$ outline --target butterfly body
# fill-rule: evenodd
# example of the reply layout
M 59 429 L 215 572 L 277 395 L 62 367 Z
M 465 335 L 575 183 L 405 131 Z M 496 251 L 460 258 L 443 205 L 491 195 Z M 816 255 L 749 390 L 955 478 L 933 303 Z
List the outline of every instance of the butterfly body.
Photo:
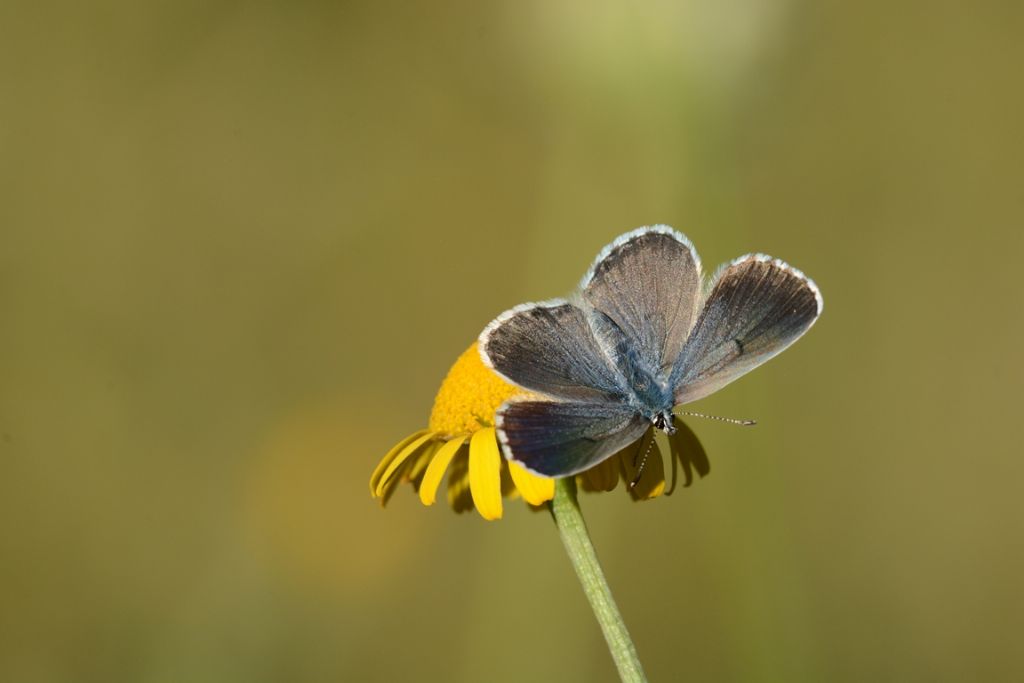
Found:
M 573 299 L 520 305 L 495 318 L 479 336 L 482 360 L 509 381 L 538 394 L 540 398 L 512 400 L 500 407 L 495 420 L 504 455 L 543 476 L 564 477 L 591 467 L 638 439 L 651 426 L 673 433 L 673 407 L 707 396 L 780 352 L 810 328 L 820 314 L 823 302 L 817 286 L 799 271 L 778 260 L 758 254 L 741 257 L 719 269 L 705 292 L 700 261 L 690 241 L 665 225 L 628 232 L 601 251 Z
M 618 343 L 609 357 L 617 360 L 617 367 L 624 381 L 621 400 L 634 407 L 641 416 L 653 423 L 656 416 L 671 411 L 674 404 L 674 396 L 668 384 L 670 379 L 667 373 L 645 366 L 645 361 L 637 351 L 624 341 L 621 333 L 616 333 Z M 591 326 L 601 338 L 601 330 L 607 330 L 607 322 L 594 319 L 601 314 L 594 312 L 591 318 Z
M 624 400 L 635 409 L 638 415 L 659 429 L 666 430 L 671 426 L 672 410 L 675 404 L 673 393 L 668 385 L 668 378 L 659 378 L 642 367 L 631 365 L 629 373 L 626 377 L 630 391 Z

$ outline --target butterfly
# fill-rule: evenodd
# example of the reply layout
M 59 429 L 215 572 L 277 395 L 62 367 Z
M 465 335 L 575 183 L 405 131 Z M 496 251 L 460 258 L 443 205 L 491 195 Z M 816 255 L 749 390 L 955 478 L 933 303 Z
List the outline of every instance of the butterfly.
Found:
M 504 379 L 531 392 L 529 396 L 506 401 L 495 414 L 495 427 L 505 457 L 546 478 L 570 476 L 596 465 L 639 439 L 652 426 L 670 434 L 675 431 L 673 409 L 711 394 L 775 356 L 803 335 L 820 316 L 824 302 L 817 286 L 800 271 L 779 260 L 760 254 L 744 255 L 719 268 L 705 288 L 698 252 L 684 235 L 665 225 L 631 230 L 603 248 L 571 298 L 519 305 L 499 315 L 480 333 L 478 345 L 483 362 Z

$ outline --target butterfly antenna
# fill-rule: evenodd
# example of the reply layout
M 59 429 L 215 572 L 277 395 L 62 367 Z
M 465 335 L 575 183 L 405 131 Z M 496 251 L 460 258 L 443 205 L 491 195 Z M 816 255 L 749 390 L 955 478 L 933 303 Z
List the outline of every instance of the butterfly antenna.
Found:
M 653 434 L 651 434 L 650 440 L 644 452 L 635 476 L 628 486 L 631 490 L 637 485 L 641 477 L 650 452 L 655 442 Z M 636 457 L 634 457 L 634 466 L 636 466 Z
M 679 412 L 679 415 L 688 416 L 693 416 L 706 419 L 724 422 L 741 426 L 752 426 L 758 423 L 754 420 L 739 419 L 710 415 L 689 411 Z

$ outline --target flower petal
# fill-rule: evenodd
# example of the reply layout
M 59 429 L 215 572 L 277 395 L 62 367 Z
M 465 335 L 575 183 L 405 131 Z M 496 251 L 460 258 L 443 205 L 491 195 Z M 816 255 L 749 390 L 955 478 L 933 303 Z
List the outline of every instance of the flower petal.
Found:
M 442 445 L 434 455 L 429 464 L 420 485 L 419 494 L 421 502 L 425 505 L 431 505 L 435 502 L 437 489 L 450 463 L 468 437 L 468 435 L 460 435 Z
M 381 480 L 380 485 L 384 490 L 379 499 L 381 506 L 385 507 L 401 482 L 412 482 L 414 490 L 418 491 L 419 485 L 423 472 L 433 456 L 442 444 L 435 440 L 431 440 L 418 449 L 401 463 L 390 477 Z
M 532 505 L 540 505 L 554 497 L 554 479 L 543 477 L 533 474 L 516 462 L 508 460 L 508 466 L 513 482 L 525 501 Z
M 618 485 L 620 465 L 617 458 L 613 456 L 606 459 L 600 463 L 583 472 L 579 476 L 582 480 L 582 484 L 585 490 L 592 491 L 611 491 Z M 626 449 L 632 454 L 631 446 Z
M 677 458 L 684 471 L 684 488 L 691 485 L 693 477 L 692 473 L 695 469 L 698 474 L 702 478 L 710 473 L 710 461 L 701 443 L 689 426 L 682 422 L 678 422 L 675 434 L 669 437 L 669 441 L 672 452 L 673 458 Z
M 508 461 L 502 458 L 501 479 L 501 487 L 502 497 L 514 500 L 521 497 L 521 493 L 517 488 L 508 467 Z
M 487 520 L 494 520 L 502 518 L 501 473 L 501 458 L 494 428 L 484 428 L 475 432 L 471 438 L 469 460 L 469 469 L 470 489 L 474 504 L 482 517 Z
M 673 494 L 677 484 L 678 472 L 678 467 L 677 448 L 671 436 L 669 436 L 669 441 L 670 453 L 669 460 L 671 464 L 671 478 L 670 483 L 664 491 L 663 495 L 670 496 Z M 689 486 L 691 478 L 687 470 L 687 481 L 685 486 Z
M 449 504 L 453 511 L 459 514 L 473 509 L 473 502 L 470 490 L 469 465 L 469 458 L 467 453 L 467 457 L 457 458 L 453 461 L 449 469 L 447 495 Z M 464 450 L 469 451 L 468 446 Z
M 386 507 L 402 480 L 399 476 L 394 476 L 389 479 L 382 482 L 381 487 L 381 494 L 377 497 L 382 508 Z M 411 463 L 408 460 L 399 467 L 398 472 L 402 473 L 406 471 Z
M 417 455 L 409 461 L 409 465 L 404 470 L 402 476 L 402 480 L 412 483 L 414 490 L 418 493 L 419 488 L 424 472 L 436 453 L 444 443 L 434 440 L 427 444 L 425 448 L 420 449 Z
M 377 496 L 382 496 L 386 485 L 396 471 L 409 457 L 413 455 L 432 440 L 436 435 L 432 432 L 428 431 L 407 444 L 389 463 L 378 481 L 376 491 Z
M 648 430 L 638 442 L 636 448 L 630 451 L 622 451 L 619 459 L 622 466 L 622 473 L 623 479 L 627 484 L 627 489 L 634 500 L 648 500 L 661 495 L 665 488 L 665 477 L 662 453 L 655 438 L 654 428 Z M 636 485 L 630 488 L 629 484 L 635 480 L 642 462 L 643 468 Z M 646 453 L 646 462 L 643 461 Z
M 381 476 L 391 463 L 397 454 L 401 452 L 405 447 L 417 439 L 430 432 L 430 430 L 419 430 L 403 439 L 390 450 L 382 459 L 375 469 L 371 477 L 369 485 L 371 494 L 375 497 L 378 495 L 377 491 Z

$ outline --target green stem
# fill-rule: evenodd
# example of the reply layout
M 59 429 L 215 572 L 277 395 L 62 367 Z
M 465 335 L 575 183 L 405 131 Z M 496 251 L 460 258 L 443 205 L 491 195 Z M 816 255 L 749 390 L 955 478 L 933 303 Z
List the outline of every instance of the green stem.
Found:
M 600 626 L 622 681 L 632 683 L 646 681 L 636 650 L 614 600 L 590 540 L 578 502 L 575 479 L 568 477 L 556 480 L 554 498 L 551 504 L 552 513 L 565 547 L 588 600 Z

